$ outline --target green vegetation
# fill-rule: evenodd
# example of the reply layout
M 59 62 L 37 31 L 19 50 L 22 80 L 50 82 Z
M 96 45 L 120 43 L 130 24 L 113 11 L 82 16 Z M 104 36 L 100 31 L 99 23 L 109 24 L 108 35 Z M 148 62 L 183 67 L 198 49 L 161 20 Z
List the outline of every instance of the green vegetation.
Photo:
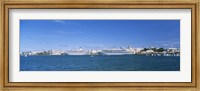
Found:
M 47 55 L 51 54 L 47 51 L 42 52 L 35 54 L 37 55 Z
M 153 50 L 155 52 L 162 52 L 167 50 L 163 48 L 145 48 L 141 51 Z

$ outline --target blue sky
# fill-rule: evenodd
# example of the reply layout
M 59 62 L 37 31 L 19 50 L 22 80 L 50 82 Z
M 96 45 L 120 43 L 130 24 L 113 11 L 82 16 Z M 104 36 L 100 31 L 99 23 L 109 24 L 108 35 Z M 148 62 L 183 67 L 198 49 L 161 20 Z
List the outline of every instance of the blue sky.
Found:
M 20 51 L 26 51 L 43 50 L 60 49 L 64 50 L 73 49 L 78 49 L 80 46 L 84 49 L 102 49 L 113 48 L 126 47 L 129 45 L 132 47 L 162 47 L 166 48 L 173 47 L 180 47 L 180 20 L 20 20 Z

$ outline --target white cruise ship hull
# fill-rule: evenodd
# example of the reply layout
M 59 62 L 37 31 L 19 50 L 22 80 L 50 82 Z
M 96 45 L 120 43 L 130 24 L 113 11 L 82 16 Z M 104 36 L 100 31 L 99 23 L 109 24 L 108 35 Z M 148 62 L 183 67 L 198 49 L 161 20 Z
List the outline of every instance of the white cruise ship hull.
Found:
M 103 55 L 131 55 L 133 53 L 103 53 Z
M 67 55 L 87 55 L 87 53 L 67 53 Z

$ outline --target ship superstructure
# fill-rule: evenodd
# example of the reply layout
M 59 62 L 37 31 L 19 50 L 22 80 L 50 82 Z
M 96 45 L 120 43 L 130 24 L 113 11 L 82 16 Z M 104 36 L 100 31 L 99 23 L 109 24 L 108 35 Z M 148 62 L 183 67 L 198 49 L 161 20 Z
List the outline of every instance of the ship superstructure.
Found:
M 79 50 L 70 50 L 66 52 L 66 55 L 88 55 L 88 52 L 84 51 L 80 46 Z
M 128 46 L 127 48 L 122 48 L 122 47 L 119 49 L 114 49 L 106 50 L 102 50 L 102 52 L 100 52 L 104 55 L 130 55 L 135 54 L 134 48 L 133 50 L 132 48 Z

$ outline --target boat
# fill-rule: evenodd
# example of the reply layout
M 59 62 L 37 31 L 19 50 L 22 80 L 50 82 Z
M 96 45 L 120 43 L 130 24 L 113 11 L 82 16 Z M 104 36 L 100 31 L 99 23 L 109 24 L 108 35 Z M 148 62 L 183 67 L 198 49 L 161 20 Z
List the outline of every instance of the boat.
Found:
M 115 49 L 111 50 L 104 50 L 100 53 L 103 55 L 132 55 L 134 53 L 129 52 L 124 49 Z
M 88 53 L 82 50 L 80 46 L 80 49 L 78 50 L 70 50 L 65 53 L 68 55 L 88 55 Z
M 65 53 L 68 55 L 87 55 L 87 53 L 82 51 L 69 51 Z

